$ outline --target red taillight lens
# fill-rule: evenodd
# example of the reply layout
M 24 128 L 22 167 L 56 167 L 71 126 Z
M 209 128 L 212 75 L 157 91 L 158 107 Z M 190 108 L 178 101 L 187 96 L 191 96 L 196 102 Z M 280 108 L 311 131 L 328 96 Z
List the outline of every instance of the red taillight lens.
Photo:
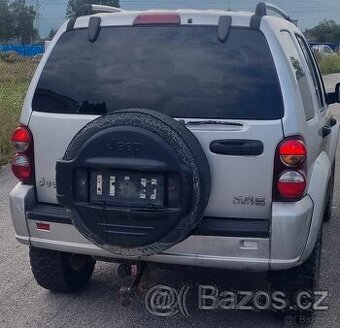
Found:
M 138 15 L 135 19 L 133 23 L 134 26 L 143 25 L 163 24 L 170 25 L 180 25 L 181 23 L 181 19 L 180 15 L 176 13 L 167 12 L 161 13 L 163 12 L 156 13 L 158 12 L 151 12 L 149 13 L 145 13 Z
M 22 153 L 28 150 L 31 141 L 31 135 L 29 131 L 26 127 L 20 126 L 13 133 L 11 141 L 12 141 L 12 144 L 16 151 Z
M 275 159 L 274 177 L 273 198 L 274 201 L 297 201 L 303 197 L 307 186 L 306 177 L 306 170 L 307 150 L 302 138 L 300 137 L 291 137 L 282 141 L 277 148 Z
M 304 175 L 299 172 L 295 171 L 287 171 L 282 174 L 281 175 L 279 179 L 277 184 L 278 190 L 281 196 L 282 196 L 289 199 L 296 199 L 301 197 L 304 193 L 306 186 L 306 181 Z
M 26 155 L 22 154 L 16 154 L 13 159 L 12 162 L 12 170 L 15 176 L 21 181 L 26 180 L 31 177 L 32 171 L 31 164 L 29 159 Z
M 287 140 L 282 142 L 279 147 L 279 152 L 280 158 L 283 164 L 290 167 L 295 167 L 303 164 L 306 158 L 307 153 L 306 148 L 302 140 L 298 139 L 289 139 Z
M 25 126 L 19 126 L 13 133 L 11 140 L 14 148 L 17 152 L 13 159 L 11 164 L 14 175 L 21 181 L 25 183 L 34 183 L 34 169 L 33 162 L 34 164 L 33 151 L 33 138 L 31 133 L 29 129 Z

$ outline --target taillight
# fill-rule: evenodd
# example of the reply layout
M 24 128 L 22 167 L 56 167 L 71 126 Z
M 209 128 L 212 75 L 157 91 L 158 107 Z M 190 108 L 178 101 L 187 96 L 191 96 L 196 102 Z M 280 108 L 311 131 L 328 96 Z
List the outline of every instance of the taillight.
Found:
M 22 125 L 17 128 L 13 133 L 11 138 L 12 144 L 17 153 L 15 155 L 11 163 L 12 170 L 15 176 L 21 181 L 28 184 L 30 183 L 34 183 L 34 168 L 33 164 L 34 162 L 33 153 L 34 155 L 33 146 L 33 139 L 32 134 L 27 127 Z
M 306 154 L 307 154 L 305 146 L 302 140 L 296 139 L 289 139 L 282 142 L 279 147 L 279 152 L 280 158 L 283 163 L 284 164 L 290 167 L 295 167 L 303 164 L 306 158 Z
M 292 171 L 287 171 L 282 174 L 279 178 L 277 185 L 278 190 L 281 196 L 291 199 L 299 198 L 304 193 L 306 185 L 306 181 L 304 177 L 300 172 Z
M 306 147 L 302 139 L 298 137 L 288 138 L 282 141 L 277 148 L 275 160 L 274 179 L 274 184 L 273 197 L 274 201 L 296 201 L 302 198 L 305 192 L 306 186 L 306 164 L 307 152 Z
M 16 128 L 12 135 L 12 139 L 11 139 L 14 149 L 18 152 L 26 152 L 29 147 L 31 140 L 31 135 L 27 128 L 21 126 L 17 128 Z
M 141 14 L 136 17 L 133 23 L 134 26 L 145 25 L 155 25 L 153 24 L 160 25 L 164 24 L 167 25 L 180 25 L 181 23 L 181 18 L 179 14 L 171 12 L 147 12 Z

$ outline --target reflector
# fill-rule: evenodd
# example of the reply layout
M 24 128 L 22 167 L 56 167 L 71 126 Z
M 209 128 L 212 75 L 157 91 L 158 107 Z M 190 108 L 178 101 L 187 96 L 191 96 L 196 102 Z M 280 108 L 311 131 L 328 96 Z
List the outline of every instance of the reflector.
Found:
M 278 190 L 283 197 L 290 198 L 298 198 L 302 196 L 305 190 L 306 186 L 306 182 L 304 177 L 300 172 L 294 171 L 286 171 L 280 176 L 277 187 L 278 187 Z
M 31 175 L 32 172 L 31 165 L 29 158 L 26 155 L 22 154 L 16 154 L 13 159 L 11 165 L 13 173 L 20 181 L 28 179 Z
M 37 230 L 48 231 L 50 231 L 50 224 L 44 223 L 36 223 L 36 226 Z

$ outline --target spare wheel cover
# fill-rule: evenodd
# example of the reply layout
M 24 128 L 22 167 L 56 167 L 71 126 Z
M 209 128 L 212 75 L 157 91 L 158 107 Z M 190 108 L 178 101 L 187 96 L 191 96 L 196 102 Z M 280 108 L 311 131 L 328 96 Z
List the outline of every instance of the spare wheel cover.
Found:
M 57 161 L 56 169 L 57 197 L 59 203 L 68 209 L 73 223 L 82 235 L 100 247 L 113 253 L 124 256 L 139 256 L 156 254 L 167 249 L 186 238 L 199 223 L 207 206 L 210 194 L 210 170 L 207 158 L 200 144 L 194 135 L 181 123 L 164 114 L 144 109 L 129 109 L 114 112 L 108 115 L 99 117 L 88 124 L 75 136 L 68 147 L 62 160 Z

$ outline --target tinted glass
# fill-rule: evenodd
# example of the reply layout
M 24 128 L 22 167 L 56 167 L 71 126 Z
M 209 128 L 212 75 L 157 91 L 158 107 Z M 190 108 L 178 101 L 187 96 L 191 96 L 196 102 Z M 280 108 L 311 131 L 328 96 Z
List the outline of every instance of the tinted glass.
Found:
M 201 26 L 179 27 L 159 26 L 146 26 L 144 27 L 116 27 L 102 28 L 96 42 L 88 42 L 88 29 L 76 30 L 64 33 L 52 53 L 44 69 L 38 84 L 33 101 L 33 109 L 37 111 L 61 113 L 102 114 L 125 108 L 148 108 L 176 117 L 247 119 L 275 119 L 283 117 L 283 101 L 276 71 L 267 42 L 261 32 L 247 29 L 233 28 L 226 43 L 218 42 L 217 27 Z
M 314 118 L 315 114 L 313 99 L 313 95 L 312 95 L 304 69 L 301 60 L 301 58 L 298 52 L 298 49 L 295 44 L 290 33 L 287 31 L 282 31 L 282 43 L 284 43 L 286 52 L 287 55 L 296 79 L 297 84 L 299 88 L 303 103 L 306 117 L 306 121 Z
M 297 35 L 296 36 L 296 37 L 307 62 L 310 73 L 312 77 L 315 89 L 316 96 L 318 100 L 319 106 L 320 107 L 324 106 L 323 105 L 323 101 L 321 88 L 321 84 L 319 80 L 318 72 L 316 67 L 310 49 L 309 51 L 309 47 L 301 36 Z

